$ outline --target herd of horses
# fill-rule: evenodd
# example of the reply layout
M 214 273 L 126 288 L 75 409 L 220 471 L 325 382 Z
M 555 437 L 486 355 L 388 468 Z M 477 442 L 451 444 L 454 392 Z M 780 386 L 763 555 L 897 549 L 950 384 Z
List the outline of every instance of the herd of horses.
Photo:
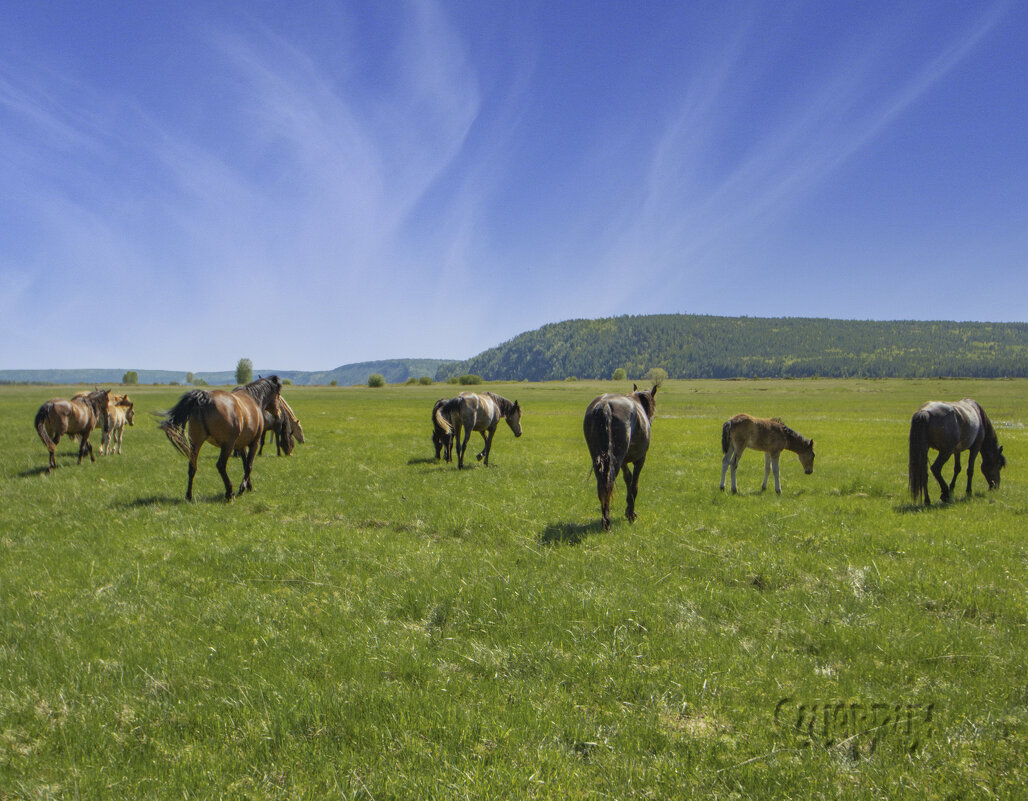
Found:
M 230 391 L 197 389 L 186 392 L 169 411 L 155 413 L 168 439 L 189 460 L 186 499 L 190 501 L 200 448 L 208 442 L 221 449 L 217 467 L 224 483 L 226 501 L 253 488 L 251 474 L 255 456 L 262 451 L 267 433 L 274 434 L 278 453 L 291 454 L 295 442 L 305 442 L 301 424 L 281 394 L 282 382 L 271 375 Z M 967 398 L 954 402 L 931 401 L 922 405 L 912 416 L 908 442 L 908 485 L 913 502 L 930 505 L 928 450 L 939 452 L 929 469 L 941 487 L 941 502 L 949 502 L 961 470 L 961 454 L 967 451 L 967 495 L 971 494 L 975 462 L 981 455 L 981 471 L 990 489 L 998 488 L 1006 460 L 990 418 L 977 401 Z M 626 518 L 634 522 L 639 476 L 647 457 L 660 382 L 643 391 L 634 385 L 631 394 L 602 394 L 588 403 L 582 427 L 596 480 L 603 528 L 610 528 L 610 503 L 619 473 L 623 474 L 627 492 Z M 35 415 L 35 429 L 49 452 L 48 474 L 56 468 L 55 449 L 64 434 L 79 440 L 78 464 L 85 455 L 96 461 L 89 439 L 92 430 L 102 424 L 102 454 L 120 452 L 124 425 L 133 425 L 133 404 L 126 395 L 112 395 L 108 389 L 74 395 L 70 400 L 57 398 L 46 401 Z M 463 392 L 453 398 L 437 400 L 432 409 L 433 439 L 436 460 L 451 462 L 455 448 L 458 469 L 463 469 L 466 448 L 473 432 L 480 431 L 485 445 L 476 458 L 487 466 L 495 432 L 503 419 L 517 438 L 522 435 L 520 404 L 492 392 Z M 778 420 L 738 414 L 723 423 L 721 439 L 723 456 L 720 489 L 724 491 L 726 474 L 731 471 L 731 493 L 737 493 L 736 473 L 741 454 L 748 448 L 765 453 L 763 492 L 773 472 L 775 492 L 781 494 L 779 456 L 786 450 L 796 453 L 806 475 L 813 473 L 814 443 Z M 228 459 L 234 455 L 242 457 L 243 477 L 236 494 L 227 472 Z M 951 457 L 955 460 L 952 480 L 947 484 L 941 469 Z

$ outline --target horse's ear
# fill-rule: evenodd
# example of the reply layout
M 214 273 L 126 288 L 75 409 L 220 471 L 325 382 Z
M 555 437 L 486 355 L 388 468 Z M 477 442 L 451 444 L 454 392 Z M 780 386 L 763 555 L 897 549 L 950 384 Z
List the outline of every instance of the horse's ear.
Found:
M 633 383 L 633 392 L 639 391 L 637 385 Z

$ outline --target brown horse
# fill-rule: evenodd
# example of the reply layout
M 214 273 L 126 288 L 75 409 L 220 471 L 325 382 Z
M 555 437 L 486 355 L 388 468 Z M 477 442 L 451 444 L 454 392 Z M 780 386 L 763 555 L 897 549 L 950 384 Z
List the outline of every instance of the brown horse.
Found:
M 776 493 L 780 495 L 779 456 L 784 449 L 796 452 L 806 475 L 812 474 L 815 457 L 812 440 L 804 437 L 784 424 L 781 420 L 756 418 L 746 414 L 738 414 L 724 423 L 722 429 L 722 449 L 724 453 L 720 489 L 725 490 L 725 474 L 731 466 L 731 491 L 736 494 L 736 472 L 739 460 L 746 447 L 765 452 L 765 471 L 761 492 L 766 490 L 769 473 L 773 472 Z
M 35 429 L 49 452 L 49 463 L 47 473 L 57 468 L 55 457 L 56 446 L 64 434 L 80 438 L 78 464 L 81 464 L 83 457 L 88 453 L 91 461 L 96 461 L 89 439 L 92 429 L 100 422 L 107 428 L 108 390 L 97 390 L 68 400 L 57 398 L 49 400 L 40 407 L 35 418 Z
M 929 506 L 927 455 L 929 448 L 937 450 L 938 456 L 931 466 L 931 472 L 942 489 L 941 502 L 949 502 L 961 468 L 960 453 L 965 450 L 969 451 L 967 475 L 966 495 L 972 495 L 972 479 L 976 457 L 980 452 L 982 457 L 981 471 L 991 490 L 1000 486 L 1000 470 L 1007 464 L 994 428 L 983 408 L 974 399 L 967 398 L 954 402 L 931 401 L 922 405 L 912 417 L 909 436 L 908 479 L 910 492 L 915 503 L 922 502 Z M 947 485 L 942 475 L 942 467 L 952 454 L 955 464 L 952 481 Z
M 509 400 L 495 393 L 487 392 L 480 394 L 465 392 L 437 406 L 434 412 L 434 418 L 445 434 L 452 435 L 457 449 L 459 470 L 463 468 L 464 456 L 472 431 L 480 431 L 484 440 L 484 449 L 475 457 L 488 467 L 492 441 L 500 419 L 505 420 L 517 438 L 522 435 L 521 418 L 522 412 L 518 402 Z M 465 433 L 461 439 L 462 427 Z
M 604 394 L 594 399 L 587 408 L 583 425 L 584 433 L 597 483 L 597 491 L 601 506 L 601 516 L 604 529 L 610 529 L 610 503 L 619 470 L 623 470 L 627 493 L 626 517 L 631 522 L 636 519 L 635 502 L 638 491 L 639 476 L 645 461 L 650 441 L 651 423 L 655 413 L 655 398 L 659 383 L 647 391 L 639 391 L 635 385 L 630 395 Z
M 216 466 L 224 482 L 226 501 L 233 498 L 233 488 L 226 469 L 229 458 L 237 451 L 242 453 L 244 475 L 237 494 L 241 495 L 247 488 L 252 491 L 251 470 L 264 427 L 264 410 L 274 412 L 281 388 L 281 382 L 277 376 L 263 378 L 229 392 L 218 390 L 193 390 L 184 394 L 173 408 L 162 416 L 166 418 L 159 424 L 173 445 L 189 459 L 186 499 L 192 501 L 192 486 L 197 467 L 198 454 L 203 444 L 208 441 L 222 449 Z

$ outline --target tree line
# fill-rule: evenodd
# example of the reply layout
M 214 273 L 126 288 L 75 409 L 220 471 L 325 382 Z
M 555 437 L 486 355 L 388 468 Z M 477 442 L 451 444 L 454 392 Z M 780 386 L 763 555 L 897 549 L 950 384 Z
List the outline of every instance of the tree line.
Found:
M 522 334 L 466 361 L 441 364 L 436 374 L 437 381 L 472 372 L 488 380 L 562 380 L 570 377 L 608 379 L 620 367 L 629 379 L 641 379 L 651 368 L 663 368 L 671 378 L 919 377 L 1028 377 L 1028 324 L 931 321 L 865 321 L 816 318 L 762 318 L 689 315 L 648 315 L 559 322 Z

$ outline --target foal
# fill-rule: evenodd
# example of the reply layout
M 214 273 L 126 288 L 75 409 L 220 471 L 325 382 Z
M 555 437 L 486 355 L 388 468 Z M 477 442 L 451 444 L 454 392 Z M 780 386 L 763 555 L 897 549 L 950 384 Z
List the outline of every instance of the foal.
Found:
M 726 473 L 731 466 L 731 491 L 736 494 L 736 472 L 738 463 L 744 449 L 748 447 L 765 452 L 765 471 L 761 492 L 766 490 L 769 474 L 773 471 L 776 494 L 781 494 L 779 471 L 779 455 L 784 450 L 790 450 L 797 454 L 805 473 L 809 475 L 813 472 L 814 452 L 812 439 L 807 439 L 784 424 L 781 420 L 756 418 L 746 414 L 738 414 L 724 423 L 722 429 L 722 449 L 724 454 L 720 489 L 724 491 Z

